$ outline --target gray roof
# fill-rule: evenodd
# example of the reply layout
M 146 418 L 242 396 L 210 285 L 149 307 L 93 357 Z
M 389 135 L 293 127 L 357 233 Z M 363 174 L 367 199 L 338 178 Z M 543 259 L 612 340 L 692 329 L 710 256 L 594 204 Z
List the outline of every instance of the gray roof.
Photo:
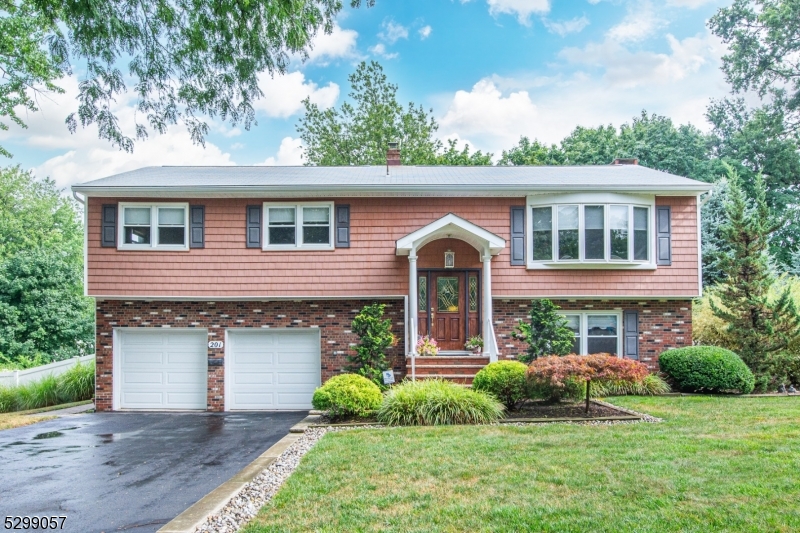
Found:
M 93 196 L 105 196 L 135 194 L 146 196 L 163 196 L 180 194 L 187 197 L 206 196 L 253 196 L 273 194 L 313 196 L 340 195 L 400 195 L 431 194 L 501 196 L 550 191 L 611 191 L 653 193 L 696 194 L 711 189 L 709 184 L 636 165 L 606 165 L 602 166 L 481 166 L 467 167 L 445 166 L 399 166 L 389 167 L 379 166 L 325 167 L 298 166 L 286 167 L 252 166 L 176 166 L 146 167 L 73 186 L 73 191 Z

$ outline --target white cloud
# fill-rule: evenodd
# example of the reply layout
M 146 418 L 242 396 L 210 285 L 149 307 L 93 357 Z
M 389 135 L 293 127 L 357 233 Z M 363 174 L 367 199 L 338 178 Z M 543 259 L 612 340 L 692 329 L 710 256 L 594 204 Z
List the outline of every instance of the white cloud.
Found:
M 400 24 L 392 20 L 386 20 L 382 23 L 383 31 L 377 34 L 379 38 L 389 44 L 393 44 L 400 39 L 407 39 L 409 34 L 407 28 Z
M 589 127 L 612 123 L 616 126 L 629 121 L 643 110 L 667 116 L 677 124 L 691 123 L 703 129 L 708 129 L 704 114 L 709 98 L 725 96 L 729 90 L 719 68 L 724 49 L 714 36 L 706 34 L 680 40 L 667 35 L 670 52 L 665 54 L 646 51 L 632 51 L 613 41 L 588 45 L 582 49 L 566 48 L 559 57 L 566 62 L 555 66 L 561 74 L 547 75 L 528 74 L 512 78 L 495 76 L 482 79 L 469 91 L 459 91 L 449 97 L 445 114 L 439 119 L 441 131 L 474 141 L 473 147 L 498 154 L 514 145 L 522 134 L 546 143 L 558 143 L 578 125 Z
M 373 54 L 381 57 L 388 60 L 398 57 L 399 53 L 388 53 L 386 47 L 383 43 L 378 43 L 374 46 L 369 48 L 369 51 Z
M 193 144 L 188 133 L 182 124 L 170 126 L 165 134 L 152 133 L 149 139 L 136 141 L 133 153 L 122 152 L 107 141 L 98 138 L 96 124 L 86 128 L 79 127 L 75 134 L 70 134 L 64 123 L 65 116 L 77 109 L 78 81 L 74 75 L 61 80 L 60 84 L 66 91 L 62 95 L 54 94 L 40 100 L 40 111 L 29 115 L 26 119 L 28 130 L 13 126 L 0 136 L 0 141 L 10 139 L 33 148 L 51 151 L 64 151 L 60 154 L 50 158 L 34 168 L 37 176 L 48 176 L 54 179 L 59 188 L 146 166 L 161 165 L 233 165 L 230 155 L 211 142 L 206 142 L 205 147 Z M 135 114 L 131 95 L 122 95 L 112 107 L 124 132 L 133 132 L 136 120 L 144 121 L 145 117 Z M 218 126 L 212 123 L 212 129 L 219 130 Z
M 337 24 L 335 24 L 331 34 L 320 33 L 313 40 L 312 47 L 309 51 L 309 61 L 320 63 L 325 63 L 333 59 L 344 58 L 358 58 L 357 43 L 358 34 L 355 30 L 347 29 L 343 29 Z
M 232 144 L 231 143 L 230 149 L 233 150 L 239 150 L 245 147 L 245 145 L 246 144 L 237 142 Z
M 629 5 L 627 14 L 620 23 L 610 28 L 606 35 L 608 39 L 620 42 L 632 42 L 641 41 L 653 35 L 655 31 L 665 25 L 665 21 L 658 17 L 650 0 L 641 0 Z
M 526 25 L 530 25 L 530 16 L 533 14 L 547 14 L 550 10 L 550 0 L 487 0 L 490 14 L 494 15 L 501 14 L 507 14 L 516 15 L 521 24 Z
M 335 104 L 339 96 L 339 86 L 331 81 L 327 86 L 321 87 L 311 81 L 306 81 L 304 74 L 298 70 L 284 75 L 277 75 L 273 78 L 266 73 L 259 74 L 259 86 L 265 95 L 254 102 L 254 108 L 263 112 L 270 117 L 286 118 L 301 111 L 303 107 L 302 102 L 307 97 L 322 108 L 328 108 Z
M 445 115 L 439 120 L 442 131 L 452 132 L 449 136 L 470 137 L 488 150 L 496 150 L 498 146 L 509 146 L 515 142 L 528 124 L 536 120 L 538 114 L 537 107 L 531 100 L 527 91 L 512 92 L 508 96 L 504 96 L 491 79 L 481 79 L 469 92 L 461 90 L 456 92 Z
M 551 21 L 547 19 L 543 19 L 543 24 L 551 33 L 555 33 L 563 37 L 572 33 L 579 33 L 591 23 L 585 15 L 581 17 L 577 17 L 570 20 L 562 21 Z
M 418 30 L 418 34 L 419 34 L 421 40 L 425 40 L 426 39 L 430 36 L 432 32 L 432 28 L 430 25 L 426 25 Z
M 290 137 L 286 137 L 282 139 L 276 156 L 270 157 L 260 164 L 266 166 L 297 166 L 303 164 L 303 147 L 301 139 L 297 139 Z

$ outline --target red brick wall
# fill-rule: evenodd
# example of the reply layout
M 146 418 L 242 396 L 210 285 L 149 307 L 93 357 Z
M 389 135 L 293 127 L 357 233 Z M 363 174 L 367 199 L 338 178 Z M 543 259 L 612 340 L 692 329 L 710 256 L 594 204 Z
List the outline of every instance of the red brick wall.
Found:
M 633 310 L 638 311 L 639 333 L 639 359 L 654 371 L 658 370 L 658 356 L 666 349 L 692 345 L 691 300 L 675 300 L 665 301 L 657 300 L 639 301 L 617 300 L 553 300 L 561 309 L 577 311 L 618 311 Z M 530 300 L 502 300 L 494 299 L 494 324 L 498 345 L 503 358 L 512 358 L 525 350 L 525 345 L 511 335 L 520 320 L 527 320 Z
M 507 248 L 492 261 L 493 294 L 509 297 L 580 296 L 696 296 L 698 289 L 696 197 L 657 197 L 657 205 L 672 205 L 673 265 L 655 270 L 531 270 L 510 266 L 510 205 L 525 205 L 525 198 L 349 198 L 332 200 L 351 205 L 351 248 L 312 252 L 265 251 L 245 248 L 245 208 L 268 199 L 193 199 L 190 203 L 206 205 L 205 248 L 179 252 L 122 251 L 100 247 L 101 204 L 138 200 L 117 198 L 89 198 L 88 203 L 88 295 L 102 297 L 130 296 L 137 297 L 366 297 L 407 295 L 408 258 L 395 256 L 395 240 L 451 212 L 507 239 Z M 443 262 L 443 251 L 450 246 L 456 253 L 457 266 L 479 266 L 477 252 L 465 243 L 433 241 L 419 251 L 419 267 L 440 267 Z
M 208 328 L 209 340 L 222 340 L 226 329 L 247 327 L 294 328 L 315 327 L 320 329 L 321 342 L 322 382 L 341 372 L 346 368 L 348 355 L 353 353 L 351 346 L 358 342 L 358 337 L 350 331 L 353 317 L 364 305 L 371 304 L 372 300 L 283 301 L 279 302 L 136 301 L 103 300 L 96 303 L 97 330 L 96 387 L 95 401 L 98 411 L 112 410 L 113 364 L 113 327 L 160 328 L 165 326 L 187 328 Z M 395 371 L 401 375 L 405 374 L 404 320 L 405 314 L 402 300 L 385 300 L 387 318 L 391 318 L 393 331 L 398 341 L 387 356 Z M 224 366 L 210 366 L 208 377 L 208 410 L 221 412 L 224 408 Z M 208 356 L 222 358 L 225 349 L 208 349 Z

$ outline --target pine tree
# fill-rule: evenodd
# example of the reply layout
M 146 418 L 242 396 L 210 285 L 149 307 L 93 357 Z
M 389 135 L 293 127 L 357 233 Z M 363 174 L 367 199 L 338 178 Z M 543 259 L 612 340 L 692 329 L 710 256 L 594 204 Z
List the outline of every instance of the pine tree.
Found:
M 769 381 L 770 367 L 770 356 L 786 348 L 790 342 L 800 337 L 800 318 L 788 288 L 784 290 L 777 299 L 769 299 L 770 289 L 777 280 L 769 267 L 769 237 L 781 225 L 771 218 L 765 198 L 765 185 L 760 175 L 755 178 L 755 199 L 749 206 L 739 176 L 732 168 L 728 167 L 728 197 L 725 206 L 727 221 L 719 230 L 728 251 L 719 258 L 718 264 L 725 280 L 717 289 L 718 302 L 711 298 L 711 307 L 715 315 L 727 323 L 727 332 L 737 345 L 735 349 L 757 377 L 757 386 L 763 390 Z
M 528 345 L 526 353 L 518 356 L 519 360 L 525 363 L 529 363 L 538 358 L 551 355 L 566 355 L 573 349 L 574 333 L 568 326 L 566 319 L 558 313 L 559 307 L 548 299 L 532 301 L 529 315 L 530 323 L 521 322 L 517 328 L 517 337 L 523 339 Z

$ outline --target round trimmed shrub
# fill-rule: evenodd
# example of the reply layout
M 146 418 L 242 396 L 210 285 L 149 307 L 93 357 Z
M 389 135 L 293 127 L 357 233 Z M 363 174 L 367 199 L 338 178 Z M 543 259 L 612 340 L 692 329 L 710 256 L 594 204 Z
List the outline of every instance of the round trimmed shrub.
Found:
M 486 392 L 493 395 L 503 403 L 507 409 L 512 410 L 521 402 L 526 399 L 528 390 L 526 378 L 527 365 L 518 361 L 498 361 L 488 365 L 479 371 L 474 378 L 472 385 L 473 390 Z
M 387 425 L 443 425 L 466 424 L 485 424 L 497 421 L 504 413 L 503 405 L 492 396 L 480 391 L 473 390 L 448 381 L 436 379 L 413 381 L 406 381 L 388 391 L 377 414 L 378 421 Z
M 676 387 L 683 391 L 690 392 L 737 392 L 743 394 L 748 394 L 753 391 L 755 384 L 754 375 L 737 354 L 727 349 L 711 346 L 693 346 L 664 351 L 659 358 L 659 364 L 662 371 L 672 380 Z
M 343 374 L 331 378 L 315 391 L 312 400 L 312 404 L 315 409 L 327 410 L 332 418 L 347 416 L 367 416 L 373 413 L 380 407 L 383 397 L 380 388 L 372 381 L 360 375 L 354 374 Z

